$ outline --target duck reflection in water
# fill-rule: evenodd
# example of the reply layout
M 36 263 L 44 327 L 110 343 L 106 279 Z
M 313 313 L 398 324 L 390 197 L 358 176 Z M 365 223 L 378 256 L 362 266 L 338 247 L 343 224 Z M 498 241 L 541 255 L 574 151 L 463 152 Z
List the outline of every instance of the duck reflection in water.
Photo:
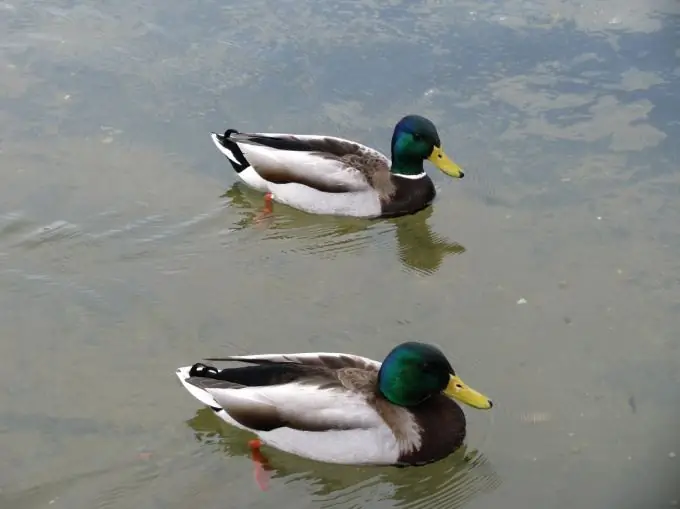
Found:
M 271 234 L 269 238 L 295 237 L 313 244 L 307 251 L 318 251 L 327 254 L 333 251 L 341 252 L 356 251 L 369 244 L 377 241 L 385 233 L 394 231 L 397 242 L 396 248 L 400 261 L 405 269 L 425 275 L 430 275 L 438 271 L 447 256 L 465 253 L 465 247 L 458 243 L 449 241 L 431 229 L 428 221 L 434 211 L 432 205 L 416 214 L 390 219 L 369 220 L 311 215 L 283 205 L 277 205 L 273 213 L 261 218 L 261 194 L 248 188 L 238 181 L 221 197 L 228 198 L 230 206 L 239 210 L 241 217 L 237 222 L 238 228 L 266 228 Z

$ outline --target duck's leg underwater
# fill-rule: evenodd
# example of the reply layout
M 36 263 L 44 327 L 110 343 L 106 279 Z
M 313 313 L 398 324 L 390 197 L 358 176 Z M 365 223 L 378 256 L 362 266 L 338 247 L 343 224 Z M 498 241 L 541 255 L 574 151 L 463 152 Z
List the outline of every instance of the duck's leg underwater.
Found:
M 265 201 L 264 211 L 267 215 L 273 213 L 273 197 L 272 193 L 268 192 L 264 195 L 264 203 Z
M 268 472 L 271 470 L 268 460 L 261 451 L 260 448 L 262 444 L 259 439 L 252 439 L 248 444 L 251 450 L 251 458 L 254 464 L 254 477 L 259 486 L 262 491 L 267 491 L 268 487 L 268 482 L 270 477 Z
M 272 194 L 268 191 L 264 196 L 264 207 L 262 211 L 256 216 L 255 221 L 258 222 L 267 217 L 273 213 L 273 205 Z

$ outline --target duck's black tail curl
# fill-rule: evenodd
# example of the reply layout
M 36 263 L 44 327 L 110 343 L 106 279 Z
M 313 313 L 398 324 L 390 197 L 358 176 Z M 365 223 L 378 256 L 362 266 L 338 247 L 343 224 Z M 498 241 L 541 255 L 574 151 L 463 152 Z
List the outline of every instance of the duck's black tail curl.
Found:
M 212 133 L 212 139 L 219 150 L 225 155 L 236 172 L 240 173 L 251 165 L 250 164 L 245 157 L 241 149 L 236 142 L 232 141 L 231 136 L 234 134 L 240 134 L 239 130 L 231 129 L 227 129 L 224 134 Z

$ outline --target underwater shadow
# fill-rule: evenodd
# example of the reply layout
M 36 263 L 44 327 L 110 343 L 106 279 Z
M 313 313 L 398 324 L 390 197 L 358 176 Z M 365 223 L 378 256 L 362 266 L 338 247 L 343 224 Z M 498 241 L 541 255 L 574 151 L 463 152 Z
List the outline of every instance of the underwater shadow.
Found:
M 229 200 L 229 205 L 237 210 L 241 217 L 236 223 L 239 229 L 256 228 L 267 229 L 267 239 L 297 238 L 306 241 L 309 245 L 300 251 L 325 255 L 358 251 L 371 244 L 387 245 L 384 235 L 395 231 L 396 249 L 400 262 L 405 270 L 425 275 L 431 275 L 438 271 L 447 255 L 460 255 L 466 251 L 465 247 L 456 242 L 451 242 L 432 230 L 428 222 L 433 212 L 432 205 L 416 214 L 389 219 L 377 220 L 313 215 L 279 204 L 274 204 L 274 212 L 270 217 L 260 218 L 264 203 L 263 194 L 249 188 L 240 182 L 237 182 L 221 196 Z
M 358 467 L 330 464 L 313 461 L 267 447 L 263 449 L 271 469 L 269 473 L 273 481 L 279 479 L 284 483 L 305 482 L 318 507 L 342 506 L 344 501 L 361 499 L 361 505 L 368 507 L 379 501 L 393 501 L 394 507 L 413 508 L 460 508 L 477 495 L 493 491 L 502 483 L 486 456 L 464 445 L 446 459 L 425 466 L 401 468 L 393 467 Z M 187 422 L 198 442 L 212 445 L 230 457 L 251 457 L 248 440 L 253 438 L 251 434 L 226 424 L 207 408 L 201 408 Z

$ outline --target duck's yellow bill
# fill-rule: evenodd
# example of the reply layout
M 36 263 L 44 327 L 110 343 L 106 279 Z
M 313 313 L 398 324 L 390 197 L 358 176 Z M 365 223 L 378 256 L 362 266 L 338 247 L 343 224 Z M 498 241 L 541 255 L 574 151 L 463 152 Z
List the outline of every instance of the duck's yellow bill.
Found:
M 449 382 L 446 388 L 443 392 L 448 396 L 460 402 L 468 405 L 474 408 L 481 409 L 490 409 L 493 405 L 492 401 L 487 397 L 466 385 L 457 375 L 451 375 Z
M 454 178 L 464 178 L 464 171 L 445 154 L 441 147 L 435 146 L 432 151 L 428 159 L 433 164 L 442 172 Z

